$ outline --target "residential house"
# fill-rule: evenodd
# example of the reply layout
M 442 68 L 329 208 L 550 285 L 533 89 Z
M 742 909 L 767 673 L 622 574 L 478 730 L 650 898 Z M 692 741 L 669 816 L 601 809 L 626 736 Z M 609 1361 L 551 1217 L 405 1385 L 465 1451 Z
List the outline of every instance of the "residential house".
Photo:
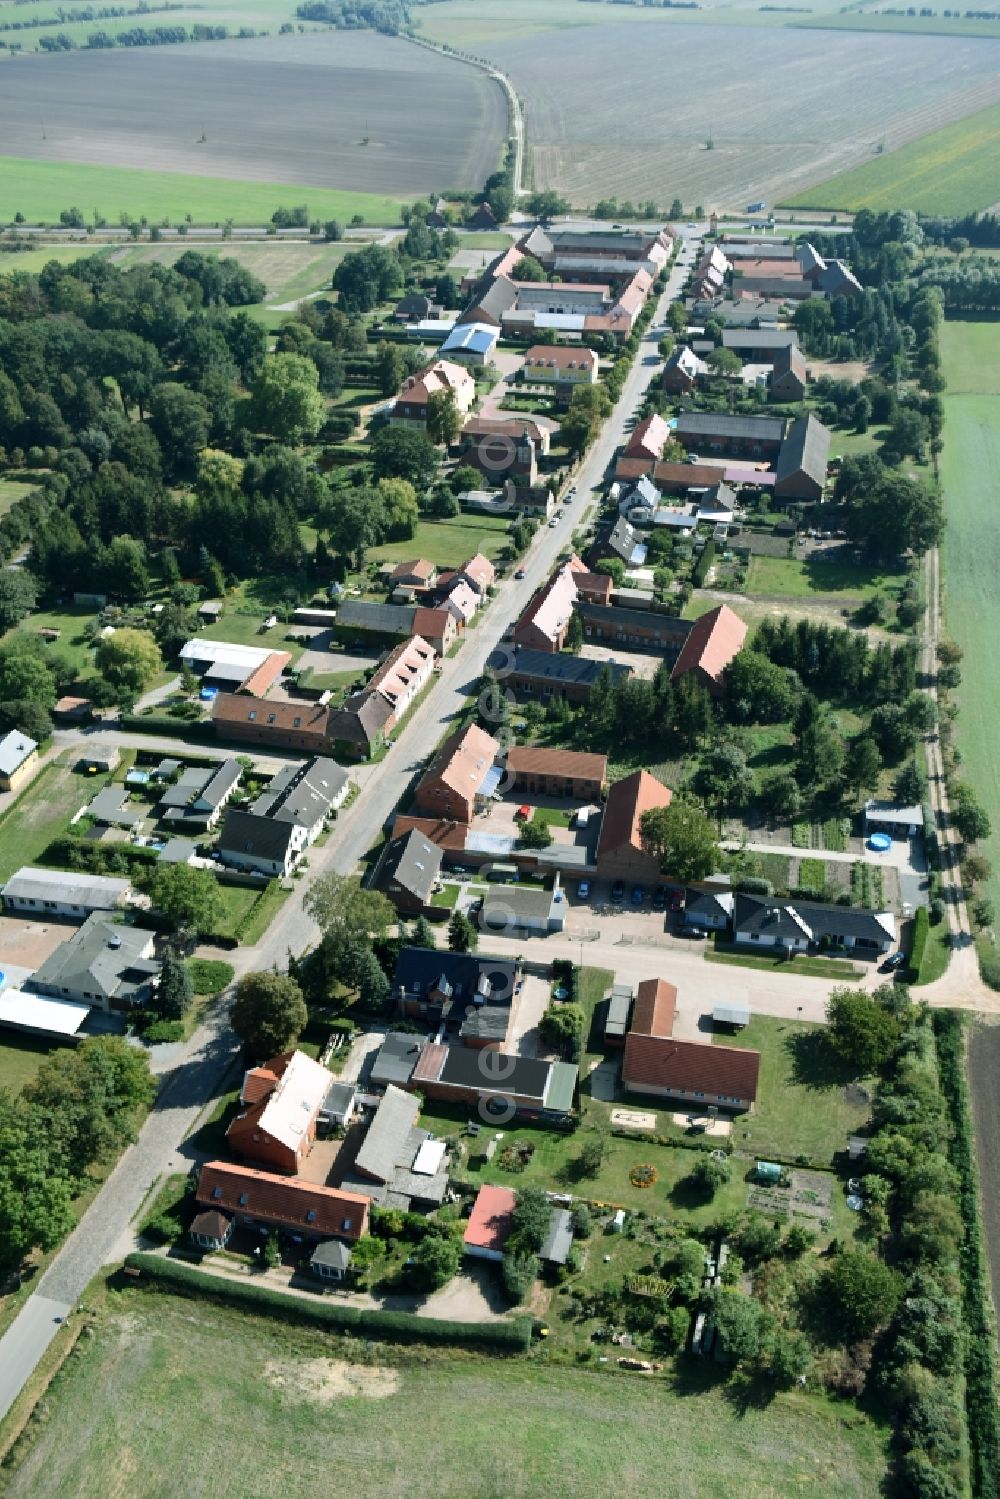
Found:
M 240 1111 L 227 1129 L 226 1140 L 232 1152 L 247 1161 L 291 1175 L 299 1173 L 315 1142 L 319 1116 L 332 1080 L 329 1070 L 302 1052 L 288 1051 L 245 1073 L 240 1099 Z
M 669 658 L 679 653 L 691 630 L 691 622 L 658 611 L 615 607 L 599 607 L 582 601 L 576 605 L 576 611 L 583 625 L 585 638 L 590 642 L 616 645 L 625 651 L 652 650 L 662 652 Z
M 676 345 L 665 362 L 662 380 L 663 388 L 671 393 L 684 394 L 690 393 L 710 372 L 710 366 L 695 354 L 691 348 L 685 345 Z
M 480 596 L 463 577 L 458 577 L 450 585 L 441 600 L 440 609 L 447 612 L 454 620 L 458 629 L 462 630 L 470 623 L 478 609 L 481 601 Z
M 825 489 L 831 432 L 810 412 L 807 416 L 798 418 L 791 423 L 776 464 L 776 476 L 773 491 L 776 501 L 803 501 L 816 503 L 822 500 Z
M 140 806 L 129 805 L 129 791 L 120 785 L 112 784 L 101 789 L 87 806 L 86 813 L 95 823 L 105 826 L 136 827 L 145 819 L 146 809 Z
M 542 520 L 550 519 L 554 506 L 554 494 L 550 486 L 544 482 L 537 485 L 517 485 L 511 478 L 504 481 L 504 497 L 508 505 L 526 515 Z
M 467 824 L 486 806 L 500 782 L 502 771 L 495 763 L 499 748 L 498 741 L 475 724 L 454 731 L 439 748 L 417 786 L 414 795 L 415 806 L 422 815 L 453 820 Z
M 844 261 L 837 259 L 824 259 L 810 243 L 804 243 L 798 249 L 798 263 L 802 276 L 820 292 L 829 298 L 840 296 L 854 298 L 863 295 L 863 288 Z
M 632 526 L 623 517 L 619 517 L 612 529 L 603 541 L 598 543 L 593 550 L 595 557 L 617 559 L 624 563 L 627 568 L 641 568 L 645 563 L 647 549 Z
M 484 199 L 477 207 L 472 216 L 467 222 L 466 227 L 473 230 L 481 230 L 488 231 L 497 229 L 497 219 L 489 203 Z
M 177 781 L 164 787 L 157 809 L 157 816 L 176 832 L 212 830 L 242 778 L 242 767 L 237 759 L 229 758 L 220 764 L 215 770 L 191 767 L 183 771 Z
M 504 1245 L 513 1227 L 513 1215 L 516 1204 L 516 1195 L 512 1189 L 484 1184 L 479 1189 L 468 1220 L 463 1240 L 464 1252 L 471 1258 L 498 1263 L 503 1260 Z
M 480 322 L 463 319 L 450 331 L 440 347 L 440 353 L 450 360 L 473 366 L 485 366 L 492 360 L 500 334 L 496 323 L 484 321 Z
M 327 710 L 326 743 L 338 757 L 352 760 L 369 759 L 381 750 L 396 719 L 392 703 L 378 692 L 366 688 L 357 691 L 348 696 L 338 709 Z
M 390 425 L 410 427 L 422 432 L 426 430 L 428 403 L 432 397 L 450 393 L 460 414 L 470 411 L 475 399 L 475 381 L 465 368 L 451 360 L 440 358 L 425 370 L 405 380 L 390 413 Z
M 386 1088 L 355 1157 L 350 1175 L 342 1184 L 367 1194 L 382 1205 L 407 1211 L 414 1207 L 434 1208 L 441 1206 L 448 1188 L 447 1145 L 443 1140 L 435 1140 L 427 1130 L 417 1125 L 421 1105 L 417 1099 L 391 1083 Z
M 406 833 L 391 839 L 379 869 L 379 885 L 401 914 L 416 915 L 424 913 L 431 905 L 432 892 L 440 874 L 443 855 L 441 850 L 414 828 Z
M 441 308 L 434 305 L 429 297 L 423 293 L 411 292 L 402 297 L 395 305 L 392 316 L 393 322 L 406 323 L 416 322 L 440 315 Z
M 531 600 L 514 626 L 513 639 L 517 645 L 540 651 L 558 652 L 562 650 L 578 592 L 573 568 L 568 563 L 555 571 Z
M 413 625 L 413 631 L 430 644 L 439 656 L 446 656 L 457 639 L 458 627 L 453 613 L 444 607 L 429 608 L 420 607 L 415 610 Z
M 640 421 L 632 431 L 623 451 L 623 456 L 631 458 L 645 458 L 654 462 L 659 460 L 665 444 L 671 439 L 672 433 L 668 420 L 655 413 Z
M 597 846 L 596 861 L 601 878 L 643 883 L 657 883 L 660 878 L 660 861 L 642 847 L 641 818 L 649 811 L 668 806 L 672 799 L 672 792 L 646 770 L 639 770 L 612 785 L 609 790 Z
M 410 604 L 400 604 L 363 600 L 346 600 L 339 606 L 335 626 L 338 636 L 368 634 L 387 638 L 408 639 L 413 635 L 417 606 Z
M 230 1215 L 237 1224 L 283 1229 L 310 1239 L 337 1238 L 355 1244 L 368 1230 L 370 1197 L 216 1160 L 201 1166 L 195 1201 L 202 1207 Z
M 749 1049 L 675 1040 L 672 1035 L 676 1012 L 677 988 L 659 978 L 638 984 L 631 1027 L 626 1039 L 622 1067 L 622 1084 L 627 1090 L 706 1108 L 711 1106 L 738 1113 L 751 1109 L 756 1098 L 760 1066 L 760 1053 Z
M 459 317 L 457 327 L 466 324 L 491 326 L 497 329 L 501 328 L 504 314 L 515 308 L 518 301 L 518 288 L 507 275 L 493 275 L 487 273 L 473 294 L 471 302 Z
M 241 692 L 263 698 L 292 660 L 289 653 L 207 639 L 200 636 L 186 642 L 179 654 L 182 665 L 200 677 L 206 687 L 213 686 L 222 691 Z
M 557 876 L 554 889 L 542 888 L 527 885 L 491 884 L 484 898 L 480 916 L 480 929 L 491 935 L 524 933 L 534 935 L 544 935 L 565 930 L 567 907 Z
M 24 866 L 11 875 L 2 889 L 4 910 L 12 914 L 43 917 L 47 920 L 58 917 L 83 918 L 96 911 L 109 913 L 124 905 L 131 894 L 131 885 L 128 879 L 36 867 Z
M 189 1230 L 189 1237 L 198 1247 L 208 1251 L 216 1251 L 225 1247 L 233 1233 L 234 1219 L 217 1210 L 206 1210 L 193 1217 Z
M 338 1283 L 343 1281 L 351 1263 L 351 1250 L 340 1240 L 331 1239 L 317 1244 L 309 1260 L 309 1268 L 319 1279 Z
M 443 1102 L 467 1104 L 481 1109 L 484 1117 L 489 1118 L 491 1110 L 499 1123 L 509 1121 L 512 1107 L 516 1114 L 528 1120 L 561 1122 L 572 1112 L 579 1068 L 566 1062 L 549 1062 L 533 1058 L 429 1041 L 425 1046 L 411 1077 L 411 1086 L 429 1098 Z M 500 1066 L 489 1059 L 503 1055 L 506 1061 Z
M 693 624 L 671 672 L 671 680 L 676 681 L 691 672 L 713 696 L 720 696 L 724 690 L 724 674 L 727 667 L 742 648 L 747 635 L 747 624 L 727 605 L 720 605 L 698 618 Z
M 612 684 L 632 674 L 632 667 L 621 663 L 604 662 L 579 656 L 538 651 L 516 646 L 511 650 L 502 645 L 489 658 L 487 664 L 499 677 L 503 687 L 509 688 L 518 696 L 546 699 L 556 697 L 574 704 L 587 702 L 599 678 L 607 670 Z
M 481 553 L 476 553 L 464 563 L 458 571 L 458 575 L 483 599 L 496 581 L 496 569 L 487 557 Z
M 736 354 L 745 363 L 764 365 L 772 365 L 779 353 L 785 354 L 789 349 L 798 348 L 798 337 L 794 331 L 730 329 L 724 328 L 722 334 L 722 347 Z
M 155 935 L 152 931 L 114 923 L 95 910 L 80 927 L 48 956 L 25 983 L 25 987 L 37 993 L 90 1005 L 107 1013 L 127 1010 L 151 1000 L 158 984 L 161 964 L 154 959 Z
M 661 493 L 649 477 L 643 476 L 637 482 L 626 489 L 619 502 L 619 514 L 625 518 L 634 526 L 651 526 L 661 503 Z
M 528 746 L 514 746 L 507 751 L 506 768 L 513 780 L 512 791 L 566 797 L 578 802 L 599 802 L 607 782 L 607 757 L 602 755 Z
M 584 346 L 574 345 L 533 345 L 524 355 L 523 378 L 526 383 L 573 387 L 596 384 L 598 371 L 598 357 L 594 351 Z
M 392 711 L 391 727 L 400 722 L 433 673 L 435 654 L 433 647 L 416 634 L 411 640 L 401 643 L 385 658 L 369 681 L 367 691 L 379 695 L 389 703 Z
M 677 417 L 674 435 L 687 451 L 699 453 L 716 452 L 759 460 L 776 459 L 780 451 L 786 423 L 782 417 L 758 416 L 734 416 L 723 413 L 705 412 L 683 412 Z
M 757 274 L 751 265 L 748 270 L 735 277 L 733 283 L 733 296 L 754 299 L 777 300 L 783 303 L 798 303 L 821 294 L 808 279 L 790 276 L 767 274 Z
M 408 591 L 414 594 L 425 594 L 433 590 L 438 578 L 438 569 L 434 563 L 424 557 L 400 562 L 389 575 L 388 582 L 390 594 L 394 595 L 401 591 Z
M 0 739 L 0 791 L 16 792 L 30 779 L 38 763 L 38 744 L 23 733 L 12 729 Z
M 801 401 L 805 395 L 808 378 L 804 355 L 798 345 L 790 345 L 775 351 L 768 383 L 769 393 L 772 399 L 784 401 Z
M 220 693 L 213 703 L 212 720 L 217 737 L 279 749 L 296 750 L 322 756 L 329 751 L 331 742 L 328 730 L 330 711 L 326 706 L 311 702 L 259 701 L 233 693 Z
M 828 946 L 844 948 L 856 956 L 875 958 L 887 952 L 896 939 L 895 916 L 890 912 L 877 912 L 864 908 L 853 908 L 818 902 L 790 901 L 737 893 L 734 900 L 733 921 L 733 940 L 738 943 L 780 949 L 788 954 Z
M 285 766 L 272 780 L 267 790 L 258 797 L 249 809 L 228 807 L 218 843 L 219 854 L 226 865 L 275 877 L 288 877 L 302 854 L 321 834 L 331 813 L 343 804 L 349 792 L 350 780 L 346 772 L 328 758 L 317 758 L 306 764 Z
M 402 1017 L 436 1026 L 460 1024 L 467 1010 L 485 1005 L 510 1007 L 520 979 L 519 962 L 476 952 L 463 953 L 404 946 L 399 953 L 394 974 L 392 996 Z
M 530 417 L 519 415 L 508 419 L 476 416 L 466 420 L 458 439 L 458 455 L 461 463 L 477 468 L 496 484 L 509 479 L 518 480 L 535 487 L 538 478 L 537 457 L 548 452 L 550 444 L 550 430 Z
M 685 925 L 715 931 L 725 931 L 730 925 L 733 917 L 734 895 L 729 889 L 703 889 L 689 888 L 685 895 L 684 916 Z

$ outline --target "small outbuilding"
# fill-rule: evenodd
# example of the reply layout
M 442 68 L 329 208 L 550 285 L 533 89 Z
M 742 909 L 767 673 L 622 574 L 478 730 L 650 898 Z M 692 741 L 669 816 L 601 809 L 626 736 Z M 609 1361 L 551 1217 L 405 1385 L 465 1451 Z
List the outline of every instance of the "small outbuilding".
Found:
M 351 1263 L 351 1252 L 347 1245 L 338 1240 L 332 1239 L 318 1244 L 309 1261 L 311 1271 L 322 1280 L 341 1282 L 344 1278 Z
M 234 1220 L 220 1210 L 210 1209 L 198 1214 L 192 1221 L 189 1232 L 190 1239 L 201 1248 L 211 1251 L 219 1250 L 225 1247 L 231 1237 Z

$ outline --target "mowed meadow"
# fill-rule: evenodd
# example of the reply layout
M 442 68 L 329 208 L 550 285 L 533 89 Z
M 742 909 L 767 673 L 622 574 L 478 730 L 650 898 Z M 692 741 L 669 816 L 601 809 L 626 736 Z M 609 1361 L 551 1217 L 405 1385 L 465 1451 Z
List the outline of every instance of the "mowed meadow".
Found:
M 1000 755 L 997 750 L 1000 701 L 1000 653 L 993 644 L 1000 638 L 1000 536 L 994 523 L 1000 484 L 1000 323 L 948 320 L 942 327 L 941 352 L 947 385 L 941 471 L 947 523 L 942 550 L 946 633 L 960 644 L 964 652 L 957 737 L 964 761 L 960 774 L 972 784 L 992 819 L 994 831 L 983 847 L 994 867 L 988 893 L 1000 910 Z
M 50 219 L 72 204 L 115 220 L 121 210 L 158 219 L 167 215 L 262 222 L 281 203 L 306 201 L 318 215 L 338 212 L 316 189 L 361 195 L 378 201 L 378 216 L 365 201 L 356 208 L 370 222 L 393 222 L 399 215 L 393 201 L 433 191 L 476 188 L 496 168 L 507 127 L 506 102 L 500 85 L 477 69 L 400 40 L 371 33 L 325 31 L 316 34 L 213 43 L 26 56 L 0 69 L 0 220 L 22 211 L 29 220 Z M 146 181 L 126 178 L 127 171 L 145 174 Z
M 556 188 L 582 208 L 605 196 L 669 203 L 677 195 L 688 205 L 733 205 L 758 198 L 778 202 L 869 158 L 879 143 L 890 149 L 1000 99 L 1000 40 L 807 31 L 783 25 L 748 25 L 746 12 L 719 8 L 688 21 L 682 11 L 640 23 L 632 15 L 664 16 L 669 13 L 556 1 L 550 30 L 538 29 L 550 10 L 527 0 L 450 0 L 419 15 L 423 31 L 442 38 L 454 28 L 453 46 L 465 44 L 505 69 L 524 99 L 533 183 L 538 188 Z M 579 19 L 594 11 L 601 20 Z
M 683 1384 L 632 1375 L 445 1354 L 400 1353 L 398 1365 L 375 1343 L 362 1365 L 331 1358 L 331 1338 L 190 1301 L 140 1291 L 113 1298 L 94 1335 L 83 1338 L 47 1398 L 48 1418 L 18 1471 L 4 1474 L 7 1499 L 104 1499 L 108 1497 L 212 1499 L 224 1489 L 243 1499 L 304 1499 L 325 1493 L 378 1495 L 382 1499 L 569 1499 L 620 1492 L 639 1499 L 784 1499 L 808 1493 L 812 1499 L 876 1499 L 884 1471 L 883 1433 L 856 1410 L 798 1390 L 743 1405 L 692 1365 Z

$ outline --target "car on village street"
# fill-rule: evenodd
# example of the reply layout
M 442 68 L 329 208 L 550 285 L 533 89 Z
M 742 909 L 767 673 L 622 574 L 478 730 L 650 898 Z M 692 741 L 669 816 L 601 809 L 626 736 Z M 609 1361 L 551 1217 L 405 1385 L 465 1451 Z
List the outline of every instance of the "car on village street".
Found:
M 520 567 L 515 570 L 514 575 L 515 580 L 523 580 L 527 574 L 523 567 Z
M 576 891 L 578 898 L 584 900 L 589 897 L 591 887 L 589 881 L 583 880 L 578 883 Z

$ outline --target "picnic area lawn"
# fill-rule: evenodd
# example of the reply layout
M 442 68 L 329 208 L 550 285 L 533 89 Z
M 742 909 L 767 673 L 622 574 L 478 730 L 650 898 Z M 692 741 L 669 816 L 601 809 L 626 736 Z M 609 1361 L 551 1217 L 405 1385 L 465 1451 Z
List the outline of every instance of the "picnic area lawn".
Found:
M 735 1148 L 766 1158 L 774 1154 L 791 1161 L 800 1156 L 811 1158 L 812 1164 L 830 1166 L 836 1153 L 846 1150 L 848 1136 L 859 1131 L 869 1118 L 870 1106 L 859 1097 L 857 1080 L 839 1066 L 827 1044 L 824 1026 L 756 1015 L 745 1029 L 737 1033 L 714 1033 L 713 1044 L 755 1049 L 761 1053 L 758 1097 L 752 1114 L 735 1119 L 732 1138 Z M 874 1085 L 873 1079 L 863 1079 L 862 1084 L 870 1093 Z
M 630 1499 L 696 1499 L 771 1499 L 807 1493 L 815 1499 L 876 1499 L 884 1477 L 886 1432 L 859 1412 L 810 1389 L 776 1393 L 764 1402 L 732 1400 L 712 1371 L 684 1363 L 655 1378 L 440 1351 L 394 1350 L 374 1343 L 357 1366 L 342 1361 L 352 1345 L 322 1331 L 254 1317 L 230 1308 L 132 1288 L 105 1299 L 92 1336 L 82 1338 L 46 1400 L 52 1412 L 5 1480 L 10 1498 L 93 1499 L 114 1491 L 166 1496 L 204 1491 L 204 1474 L 247 1472 L 248 1443 L 252 1443 L 252 1475 L 237 1486 L 248 1499 L 298 1499 L 327 1485 L 331 1472 L 344 1493 L 373 1493 L 389 1499 L 483 1499 L 492 1494 L 561 1498 L 617 1491 L 626 1479 Z
M 38 863 L 42 854 L 51 841 L 65 831 L 68 822 L 78 809 L 88 803 L 107 781 L 106 777 L 84 777 L 69 768 L 74 758 L 71 752 L 68 763 L 57 761 L 44 766 L 0 821 L 0 882 L 6 881 L 20 866 Z

